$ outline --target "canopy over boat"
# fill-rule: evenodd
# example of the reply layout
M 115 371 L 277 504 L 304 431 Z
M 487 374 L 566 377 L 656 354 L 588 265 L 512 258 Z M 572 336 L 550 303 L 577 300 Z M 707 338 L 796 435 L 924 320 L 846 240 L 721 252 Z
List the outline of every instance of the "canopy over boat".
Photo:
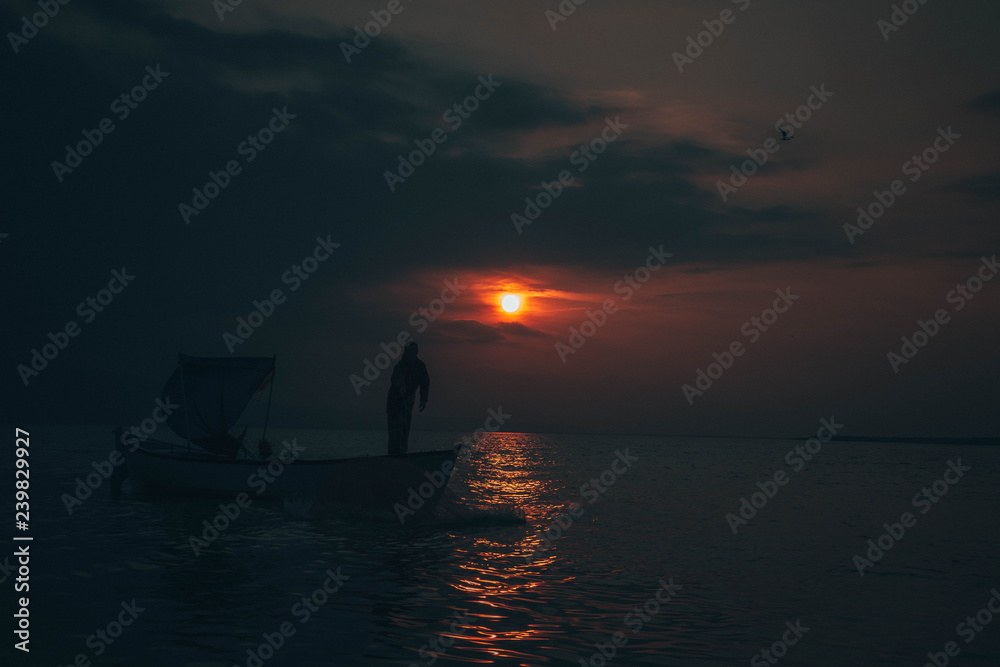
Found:
M 275 362 L 273 357 L 196 357 L 180 354 L 178 366 L 163 388 L 162 397 L 165 401 L 169 398 L 181 406 L 169 415 L 166 422 L 169 428 L 180 437 L 209 451 L 234 458 L 243 444 L 228 432 L 240 418 L 253 395 L 269 386 L 273 378 Z

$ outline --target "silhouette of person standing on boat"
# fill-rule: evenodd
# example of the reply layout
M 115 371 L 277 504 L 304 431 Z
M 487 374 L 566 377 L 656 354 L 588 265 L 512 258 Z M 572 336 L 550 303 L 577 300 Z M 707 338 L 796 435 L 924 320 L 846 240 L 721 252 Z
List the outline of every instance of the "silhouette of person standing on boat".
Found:
M 391 457 L 406 454 L 413 408 L 418 388 L 420 392 L 419 410 L 423 412 L 428 399 L 429 377 L 425 364 L 417 358 L 418 346 L 414 340 L 405 345 L 403 356 L 393 369 L 386 405 L 389 437 L 388 452 Z

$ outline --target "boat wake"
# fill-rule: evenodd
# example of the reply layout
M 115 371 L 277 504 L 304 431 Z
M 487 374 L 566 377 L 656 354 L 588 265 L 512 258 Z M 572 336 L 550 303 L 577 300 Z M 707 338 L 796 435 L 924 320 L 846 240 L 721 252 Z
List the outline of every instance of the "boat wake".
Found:
M 511 505 L 473 506 L 444 498 L 430 516 L 419 524 L 436 527 L 483 527 L 521 525 L 526 523 L 525 513 L 522 508 Z

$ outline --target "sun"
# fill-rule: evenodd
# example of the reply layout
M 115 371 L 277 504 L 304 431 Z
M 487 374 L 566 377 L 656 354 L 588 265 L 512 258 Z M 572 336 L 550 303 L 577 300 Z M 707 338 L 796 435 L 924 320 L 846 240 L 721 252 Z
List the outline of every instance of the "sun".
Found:
M 522 300 L 519 295 L 511 294 L 506 294 L 501 299 L 501 306 L 504 311 L 508 313 L 512 313 L 516 312 L 521 308 Z

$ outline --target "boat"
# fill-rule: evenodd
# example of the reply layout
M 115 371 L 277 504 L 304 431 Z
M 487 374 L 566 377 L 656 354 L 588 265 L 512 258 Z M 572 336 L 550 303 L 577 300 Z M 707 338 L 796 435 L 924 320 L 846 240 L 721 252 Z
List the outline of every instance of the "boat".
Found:
M 252 500 L 306 499 L 312 502 L 311 515 L 326 514 L 338 506 L 375 511 L 391 511 L 404 522 L 406 517 L 437 505 L 452 474 L 461 443 L 448 450 L 319 460 L 300 459 L 295 440 L 276 453 L 266 439 L 276 357 L 251 357 L 215 358 L 178 355 L 178 367 L 165 384 L 160 401 L 169 406 L 180 397 L 179 405 L 163 421 L 183 441 L 183 445 L 149 437 L 141 441 L 119 427 L 115 431 L 115 447 L 125 458 L 125 465 L 117 466 L 110 485 L 114 495 L 119 495 L 124 481 L 129 478 L 133 495 L 236 499 L 242 493 Z M 241 418 L 250 400 L 266 390 L 268 399 L 263 432 L 255 455 L 243 442 L 247 430 L 238 436 L 230 432 Z

